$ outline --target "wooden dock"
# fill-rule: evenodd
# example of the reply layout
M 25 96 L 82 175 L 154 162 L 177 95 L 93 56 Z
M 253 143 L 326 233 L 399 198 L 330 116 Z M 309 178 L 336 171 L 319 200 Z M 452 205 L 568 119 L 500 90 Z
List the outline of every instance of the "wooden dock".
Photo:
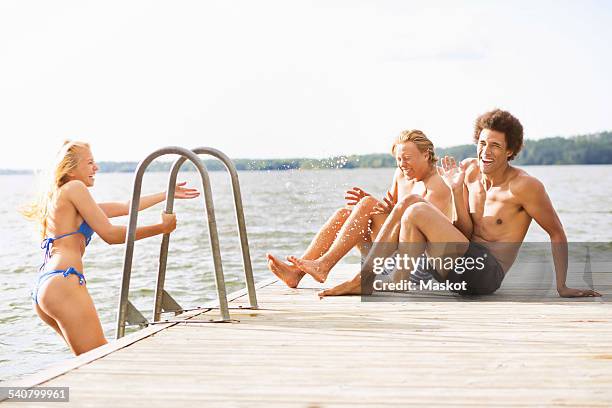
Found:
M 417 405 L 440 406 L 612 406 L 612 306 L 601 299 L 572 300 L 549 297 L 545 302 L 511 302 L 502 295 L 482 303 L 449 296 L 446 302 L 433 299 L 397 302 L 362 302 L 360 297 L 317 298 L 316 292 L 352 275 L 358 266 L 344 266 L 334 269 L 333 281 L 321 285 L 309 280 L 298 290 L 290 289 L 273 279 L 258 285 L 258 298 L 261 310 L 240 309 L 248 304 L 243 292 L 231 295 L 231 316 L 240 323 L 203 323 L 217 312 L 208 308 L 183 314 L 181 318 L 202 323 L 178 323 L 154 325 L 40 373 L 9 385 L 70 386 L 70 402 L 50 406 L 73 407 L 167 407 L 226 406 L 263 407 L 402 406 Z M 30 407 L 50 404 L 5 402 L 5 406 Z

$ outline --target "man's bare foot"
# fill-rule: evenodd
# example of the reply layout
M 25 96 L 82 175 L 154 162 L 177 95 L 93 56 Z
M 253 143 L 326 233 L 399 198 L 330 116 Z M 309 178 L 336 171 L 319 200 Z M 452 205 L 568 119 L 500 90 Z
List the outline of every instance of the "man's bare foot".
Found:
M 344 282 L 330 289 L 328 289 L 318 293 L 318 296 L 322 299 L 323 297 L 330 296 L 356 295 L 360 295 L 362 292 L 360 275 L 358 275 L 350 280 Z
M 287 260 L 292 263 L 302 271 L 312 276 L 316 281 L 321 283 L 325 281 L 329 273 L 329 267 L 324 264 L 319 260 L 307 260 L 299 258 L 292 256 L 288 256 Z
M 296 266 L 288 264 L 279 260 L 272 255 L 267 252 L 266 257 L 268 261 L 268 268 L 280 279 L 290 288 L 296 288 L 304 275 L 304 273 Z

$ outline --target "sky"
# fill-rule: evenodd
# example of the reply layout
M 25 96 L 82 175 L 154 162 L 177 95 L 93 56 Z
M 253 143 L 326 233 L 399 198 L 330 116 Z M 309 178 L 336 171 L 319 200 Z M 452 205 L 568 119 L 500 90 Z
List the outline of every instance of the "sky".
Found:
M 496 107 L 511 111 L 524 125 L 526 138 L 575 135 L 612 129 L 612 52 L 612 3 L 603 1 L 248 1 L 54 1 L 0 0 L 0 169 L 39 169 L 67 138 L 89 141 L 97 161 L 138 161 L 157 148 L 170 145 L 187 147 L 212 146 L 235 158 L 321 157 L 389 151 L 391 140 L 403 129 L 422 129 L 438 147 L 469 143 L 475 117 Z

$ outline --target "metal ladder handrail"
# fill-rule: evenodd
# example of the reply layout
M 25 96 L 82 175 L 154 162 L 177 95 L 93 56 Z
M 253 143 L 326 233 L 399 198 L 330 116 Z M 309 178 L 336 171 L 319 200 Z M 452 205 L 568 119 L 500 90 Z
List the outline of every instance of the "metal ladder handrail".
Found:
M 138 214 L 143 176 L 146 169 L 152 161 L 161 156 L 169 154 L 176 154 L 193 163 L 200 174 L 205 198 L 206 209 L 209 227 L 209 234 L 215 267 L 215 278 L 222 321 L 229 321 L 230 319 L 223 272 L 221 262 L 217 230 L 209 178 L 205 165 L 193 151 L 177 146 L 171 146 L 155 150 L 139 163 L 135 173 L 131 204 L 129 212 L 129 221 L 126 233 L 126 244 L 122 280 L 117 315 L 116 336 L 117 340 L 125 335 L 125 322 L 129 320 L 141 325 L 145 325 L 149 322 L 132 304 L 128 299 Z M 173 201 L 175 192 L 173 188 L 167 195 Z
M 236 219 L 237 223 L 243 261 L 244 272 L 250 307 L 254 310 L 258 307 L 246 228 L 243 205 L 237 170 L 229 157 L 219 150 L 209 147 L 199 147 L 191 150 L 196 154 L 204 154 L 212 156 L 220 160 L 229 172 L 232 186 Z M 183 308 L 164 290 L 170 234 L 164 234 L 161 246 L 159 267 L 157 279 L 153 312 L 153 322 L 160 321 L 162 311 L 178 312 Z M 166 213 L 172 213 L 174 204 L 174 196 L 178 172 L 187 159 L 186 157 L 180 157 L 173 163 L 168 181 L 168 194 L 166 202 Z M 216 270 L 218 264 L 221 269 L 221 257 L 217 258 L 213 248 L 213 260 Z M 205 197 L 207 203 L 209 195 L 212 203 L 212 193 L 209 188 L 204 190 Z M 211 235 L 211 244 L 214 238 Z

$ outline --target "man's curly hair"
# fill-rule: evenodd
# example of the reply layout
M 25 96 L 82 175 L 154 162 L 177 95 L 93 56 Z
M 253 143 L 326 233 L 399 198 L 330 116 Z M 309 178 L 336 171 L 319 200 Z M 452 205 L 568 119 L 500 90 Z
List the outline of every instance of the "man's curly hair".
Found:
M 507 147 L 512 153 L 508 160 L 513 160 L 523 147 L 523 127 L 519 120 L 507 111 L 496 109 L 479 116 L 476 120 L 474 130 L 473 140 L 477 145 L 480 134 L 483 129 L 488 129 L 504 133 Z

